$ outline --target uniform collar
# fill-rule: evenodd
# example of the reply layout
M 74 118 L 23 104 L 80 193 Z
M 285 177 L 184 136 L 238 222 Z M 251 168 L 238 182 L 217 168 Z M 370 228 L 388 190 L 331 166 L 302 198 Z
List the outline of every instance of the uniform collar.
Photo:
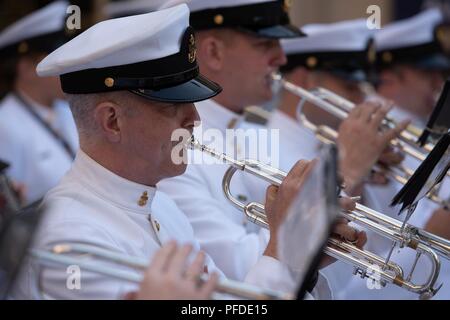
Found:
M 196 107 L 201 119 L 202 123 L 205 127 L 218 129 L 223 132 L 227 129 L 231 129 L 239 127 L 239 126 L 243 120 L 244 116 L 233 112 L 211 99 L 200 102 L 196 103 Z
M 269 121 L 269 127 L 275 126 L 274 127 L 276 128 L 281 122 L 282 126 L 278 129 L 282 129 L 291 132 L 295 132 L 300 128 L 301 128 L 300 122 L 286 114 L 286 113 L 278 109 L 275 109 L 272 113 L 271 117 Z
M 84 186 L 99 197 L 124 209 L 133 211 L 137 213 L 149 214 L 152 203 L 155 196 L 156 188 L 144 185 L 128 180 L 117 175 L 104 167 L 91 158 L 83 151 L 79 150 L 73 165 L 72 172 L 76 172 L 74 175 L 80 180 Z

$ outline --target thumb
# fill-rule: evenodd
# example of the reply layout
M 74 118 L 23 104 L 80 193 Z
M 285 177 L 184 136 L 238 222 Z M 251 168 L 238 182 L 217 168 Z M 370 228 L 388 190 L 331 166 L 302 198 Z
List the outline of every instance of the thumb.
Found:
M 266 195 L 265 204 L 266 208 L 271 208 L 277 196 L 278 192 L 278 187 L 273 185 L 272 185 L 267 188 Z

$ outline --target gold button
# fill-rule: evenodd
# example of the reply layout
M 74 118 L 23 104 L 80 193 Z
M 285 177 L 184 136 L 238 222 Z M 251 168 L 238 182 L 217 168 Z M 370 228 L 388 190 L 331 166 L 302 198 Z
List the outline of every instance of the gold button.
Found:
M 382 58 L 383 62 L 387 63 L 391 63 L 393 60 L 393 56 L 391 52 L 385 52 L 382 54 Z
M 29 49 L 29 46 L 27 42 L 21 42 L 18 47 L 18 53 L 22 54 L 26 53 Z
M 107 78 L 106 78 L 104 82 L 105 86 L 109 87 L 113 87 L 114 85 L 114 79 L 109 77 Z
M 309 57 L 308 57 L 306 61 L 306 65 L 310 68 L 314 68 L 316 67 L 318 63 L 318 59 L 316 57 L 312 56 L 311 56 Z
M 146 205 L 149 198 L 148 199 L 148 195 L 147 191 L 144 191 L 139 200 L 138 203 L 139 206 L 144 206 Z
M 442 48 L 446 53 L 450 53 L 450 27 L 448 26 L 441 26 L 436 32 L 436 37 Z
M 160 231 L 160 223 L 159 225 L 158 221 L 155 220 L 155 226 L 158 232 Z
M 224 21 L 224 17 L 220 14 L 217 14 L 214 18 L 214 23 L 218 25 L 222 25 Z
M 238 120 L 237 118 L 232 118 L 228 123 L 227 125 L 227 129 L 234 129 L 237 124 Z

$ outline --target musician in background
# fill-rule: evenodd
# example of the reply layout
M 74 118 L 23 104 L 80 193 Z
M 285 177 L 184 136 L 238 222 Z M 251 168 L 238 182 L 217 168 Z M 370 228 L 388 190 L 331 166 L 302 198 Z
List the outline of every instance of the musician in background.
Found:
M 394 101 L 397 107 L 389 114 L 396 120 L 408 118 L 420 129 L 425 128 L 430 115 L 433 110 L 442 91 L 444 82 L 450 75 L 450 27 L 443 14 L 439 9 L 435 8 L 425 11 L 410 18 L 389 24 L 377 32 L 375 36 L 378 57 L 377 62 L 378 81 L 377 88 L 378 94 Z M 413 215 L 414 223 L 432 233 L 448 238 L 450 219 L 445 208 L 439 209 L 435 204 L 423 198 L 416 210 L 419 214 Z M 448 199 L 450 195 L 448 191 L 449 179 L 445 177 L 439 195 L 443 199 Z M 413 159 L 408 159 L 406 166 L 415 169 L 419 163 Z
M 63 96 L 58 79 L 54 77 L 39 78 L 35 70 L 38 63 L 50 52 L 65 42 L 68 38 L 65 32 L 65 20 L 68 3 L 64 1 L 57 1 L 20 19 L 0 32 L 0 73 L 3 81 L 8 81 L 10 90 L 0 103 L 0 156 L 12 165 L 7 172 L 8 176 L 16 183 L 24 185 L 25 204 L 29 204 L 42 198 L 48 190 L 56 185 L 65 172 L 69 169 L 78 146 L 78 140 L 75 125 L 67 104 L 62 100 Z
M 313 90 L 321 87 L 330 91 L 357 105 L 366 100 L 366 94 L 363 88 L 364 84 L 370 81 L 376 57 L 376 53 L 371 34 L 368 30 L 365 19 L 358 19 L 329 24 L 317 24 L 307 25 L 302 28 L 309 36 L 303 39 L 287 39 L 282 41 L 282 46 L 288 58 L 288 63 L 281 69 L 285 78 L 294 84 L 307 90 Z M 296 143 L 293 137 L 299 135 L 298 131 L 303 127 L 301 147 L 293 148 L 299 152 L 305 152 L 309 158 L 314 151 L 317 140 L 311 137 L 311 131 L 300 125 L 297 112 L 302 98 L 285 90 L 281 90 L 276 101 L 277 108 L 269 120 L 268 127 L 280 128 L 281 132 L 289 135 L 282 139 L 284 143 L 289 143 L 291 147 Z M 306 120 L 318 126 L 325 125 L 337 130 L 343 121 L 322 108 L 305 101 L 301 110 Z M 396 165 L 403 160 L 401 153 L 390 148 L 385 149 L 379 160 L 385 165 Z M 366 181 L 378 184 L 386 184 L 388 179 L 383 175 L 373 171 Z M 296 156 L 288 155 L 286 161 L 291 163 Z
M 378 56 L 377 63 L 378 73 L 377 90 L 380 95 L 395 102 L 396 107 L 391 114 L 396 120 L 411 119 L 413 124 L 420 128 L 424 128 L 442 90 L 444 82 L 450 74 L 450 49 L 449 45 L 450 33 L 450 26 L 445 24 L 442 12 L 435 8 L 430 9 L 410 18 L 389 24 L 385 26 L 375 34 L 375 38 Z
M 420 129 L 424 129 L 442 90 L 444 82 L 450 75 L 450 49 L 449 45 L 450 33 L 450 27 L 444 16 L 443 12 L 438 9 L 429 9 L 410 18 L 389 24 L 385 26 L 375 34 L 378 59 L 377 64 L 378 75 L 377 88 L 378 94 L 395 102 L 396 107 L 389 115 L 398 121 L 408 118 Z M 427 199 L 421 199 L 410 223 L 449 240 L 450 234 L 450 218 L 448 207 L 441 208 Z M 441 278 L 439 282 L 445 283 L 436 298 L 449 299 L 450 291 L 446 285 L 450 266 L 447 261 L 442 260 Z M 449 187 L 450 183 L 449 179 L 445 178 L 440 189 L 439 196 L 443 199 L 450 199 Z M 404 165 L 413 169 L 419 165 L 416 160 L 407 158 Z
M 365 20 L 342 21 L 337 23 L 308 25 L 302 28 L 308 35 L 308 38 L 281 41 L 288 58 L 288 64 L 282 68 L 285 78 L 296 85 L 309 90 L 319 87 L 327 89 L 355 103 L 367 98 L 364 89 L 370 80 L 376 58 L 372 38 L 373 32 L 367 29 Z M 319 142 L 310 130 L 299 124 L 297 109 L 300 97 L 286 91 L 282 91 L 277 101 L 278 108 L 273 112 L 267 127 L 280 128 L 282 159 L 282 167 L 287 168 L 299 157 L 311 158 L 315 156 L 316 147 Z M 340 299 L 385 299 L 390 297 L 400 299 L 415 299 L 416 295 L 392 286 L 379 290 L 369 290 L 365 282 L 358 278 L 352 279 L 347 266 L 335 264 L 324 271 L 330 281 L 336 297 Z M 390 206 L 392 198 L 400 189 L 402 185 L 382 175 L 372 175 L 366 180 L 362 190 L 362 200 L 368 207 L 398 219 L 398 209 Z M 432 214 L 438 208 L 426 199 L 422 199 L 411 223 L 428 231 L 445 237 L 445 230 L 449 226 L 450 216 L 442 214 L 446 210 L 440 210 Z M 318 125 L 329 125 L 337 128 L 340 122 L 333 116 L 306 102 L 302 110 L 307 119 Z M 369 231 L 366 249 L 382 256 L 390 249 L 391 241 Z M 385 165 L 395 165 L 403 161 L 403 156 L 397 151 L 388 148 L 381 157 Z M 397 259 L 410 266 L 410 257 L 402 255 Z M 428 270 L 427 266 L 419 263 L 418 271 L 422 268 L 424 275 Z M 419 221 L 428 217 L 431 217 L 426 225 Z M 354 140 L 368 141 L 356 134 Z M 445 298 L 445 291 L 441 289 L 440 296 Z

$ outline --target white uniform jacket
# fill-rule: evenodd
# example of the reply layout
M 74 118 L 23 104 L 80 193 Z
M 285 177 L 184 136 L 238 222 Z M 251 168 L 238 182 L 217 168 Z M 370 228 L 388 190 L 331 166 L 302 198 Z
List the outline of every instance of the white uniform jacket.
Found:
M 0 102 L 0 158 L 12 165 L 7 172 L 8 176 L 15 182 L 25 185 L 25 200 L 27 204 L 31 203 L 43 197 L 47 191 L 54 187 L 71 166 L 73 159 L 64 148 L 31 114 L 13 94 L 9 94 Z M 61 101 L 53 106 L 54 118 L 51 124 L 69 144 L 75 153 L 78 148 L 78 137 L 73 118 L 67 103 Z M 43 118 L 47 118 L 51 111 L 27 99 L 30 106 Z
M 35 241 L 35 249 L 50 249 L 55 245 L 63 243 L 80 243 L 109 250 L 118 253 L 150 260 L 155 252 L 165 243 L 170 240 L 176 240 L 179 244 L 192 243 L 195 249 L 199 251 L 199 243 L 195 240 L 193 230 L 185 216 L 165 194 L 153 188 L 130 181 L 116 175 L 99 164 L 80 150 L 72 168 L 65 176 L 60 184 L 46 195 L 44 202 L 46 212 Z M 48 297 L 62 299 L 120 299 L 128 292 L 137 289 L 136 284 L 81 270 L 78 288 L 72 274 L 67 267 L 43 267 L 31 260 L 21 278 L 14 297 L 23 299 Z M 273 258 L 265 256 L 257 261 L 248 276 L 247 282 L 263 287 L 286 292 L 294 290 L 289 270 Z M 205 265 L 208 271 L 222 273 L 215 265 L 211 258 L 207 255 Z M 98 265 L 131 272 L 140 272 L 119 266 L 98 260 Z M 40 275 L 43 291 L 36 290 L 36 283 Z

